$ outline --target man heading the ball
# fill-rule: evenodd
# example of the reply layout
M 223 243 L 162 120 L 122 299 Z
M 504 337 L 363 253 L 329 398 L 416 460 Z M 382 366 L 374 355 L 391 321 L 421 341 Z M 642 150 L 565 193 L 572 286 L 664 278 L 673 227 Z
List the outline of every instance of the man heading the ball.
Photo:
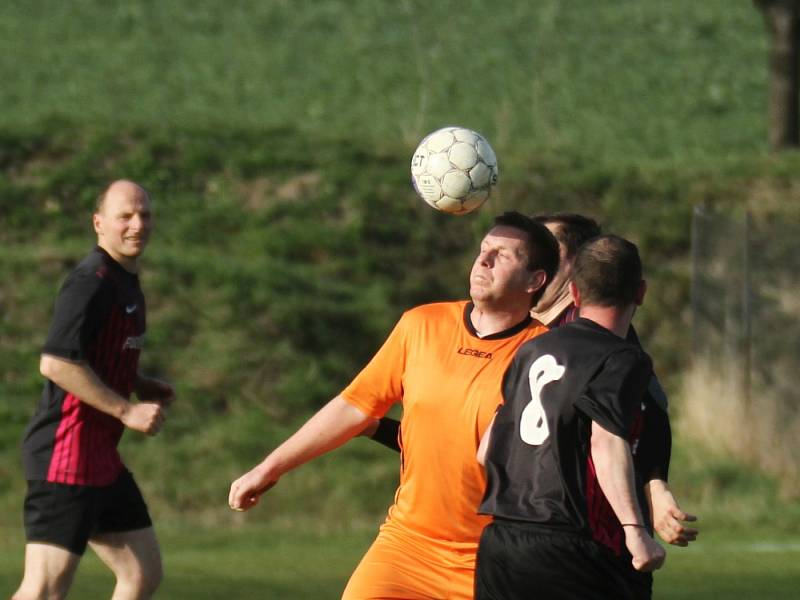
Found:
M 352 383 L 258 465 L 232 483 L 229 498 L 231 509 L 248 510 L 284 473 L 348 441 L 399 402 L 403 407 L 400 487 L 377 538 L 353 574 L 342 597 L 346 600 L 435 598 L 472 599 L 475 558 L 479 536 L 488 519 L 475 513 L 485 487 L 484 473 L 475 460 L 479 436 L 488 425 L 500 400 L 501 378 L 517 349 L 525 342 L 547 331 L 528 314 L 558 267 L 558 244 L 546 227 L 517 212 L 500 215 L 482 241 L 470 275 L 470 300 L 423 305 L 406 312 L 376 355 Z
M 695 539 L 698 533 L 697 529 L 687 526 L 683 521 L 695 521 L 696 517 L 681 510 L 667 483 L 671 450 L 671 432 L 667 408 L 667 397 L 654 373 L 645 398 L 644 437 L 636 457 L 637 487 L 644 509 L 648 511 L 647 519 L 663 540 L 674 545 L 685 546 Z M 595 220 L 581 214 L 560 212 L 533 215 L 533 219 L 545 225 L 553 234 L 558 242 L 560 255 L 559 268 L 530 313 L 535 319 L 552 329 L 578 319 L 578 310 L 569 291 L 573 263 L 579 247 L 587 241 L 600 235 L 601 228 Z M 387 416 L 370 425 L 362 434 L 399 452 L 399 422 Z M 640 343 L 632 324 L 627 336 L 630 341 Z

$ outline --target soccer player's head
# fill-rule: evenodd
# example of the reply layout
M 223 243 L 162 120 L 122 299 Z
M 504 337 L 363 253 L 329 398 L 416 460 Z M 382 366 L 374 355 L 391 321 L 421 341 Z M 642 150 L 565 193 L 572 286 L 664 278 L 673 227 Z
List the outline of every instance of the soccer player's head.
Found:
M 504 309 L 522 307 L 526 309 L 533 305 L 541 295 L 558 268 L 559 253 L 557 241 L 545 226 L 518 212 L 507 212 L 496 217 L 493 226 L 482 239 L 480 251 L 474 262 L 470 277 L 470 294 L 475 304 L 482 303 Z
M 600 225 L 593 219 L 576 213 L 546 213 L 532 216 L 534 220 L 545 225 L 551 231 L 558 241 L 562 262 L 561 268 L 573 260 L 578 249 L 581 245 L 590 239 L 598 236 L 602 233 Z
M 646 287 L 642 275 L 642 265 L 637 247 L 626 239 L 613 235 L 604 235 L 592 239 L 581 246 L 575 256 L 572 274 L 572 282 L 578 293 L 580 306 L 591 306 L 614 307 L 622 309 L 642 303 Z
M 134 265 L 139 255 L 144 251 L 150 236 L 152 226 L 149 194 L 140 186 L 129 180 L 117 180 L 110 184 L 98 197 L 93 216 L 93 225 L 98 238 L 98 244 L 116 260 L 125 266 Z
M 597 222 L 588 217 L 573 213 L 547 213 L 532 216 L 534 220 L 546 226 L 552 233 L 558 242 L 560 258 L 558 271 L 538 302 L 534 307 L 534 312 L 542 313 L 548 310 L 557 303 L 569 299 L 568 283 L 571 277 L 573 260 L 578 249 L 583 243 L 592 238 L 600 235 L 601 229 Z

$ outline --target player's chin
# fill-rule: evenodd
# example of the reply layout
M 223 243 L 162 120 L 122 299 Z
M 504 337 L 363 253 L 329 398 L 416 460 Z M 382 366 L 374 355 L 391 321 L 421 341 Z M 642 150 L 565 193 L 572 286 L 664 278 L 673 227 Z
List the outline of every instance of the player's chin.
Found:
M 147 239 L 137 238 L 135 239 L 130 239 L 126 240 L 125 245 L 126 252 L 128 256 L 137 256 L 143 252 L 147 245 L 148 241 Z
M 475 301 L 479 301 L 487 299 L 490 295 L 489 291 L 489 287 L 482 281 L 475 282 L 473 281 L 470 286 L 470 297 Z

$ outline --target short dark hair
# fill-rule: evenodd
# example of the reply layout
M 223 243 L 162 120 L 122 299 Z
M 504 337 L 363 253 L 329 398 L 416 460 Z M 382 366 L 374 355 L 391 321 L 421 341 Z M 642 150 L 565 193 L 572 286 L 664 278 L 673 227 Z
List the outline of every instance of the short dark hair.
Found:
M 532 216 L 534 220 L 545 225 L 550 224 L 558 225 L 554 234 L 558 242 L 566 247 L 566 256 L 570 258 L 574 257 L 579 247 L 590 239 L 601 235 L 602 231 L 600 225 L 592 218 L 575 213 L 557 212 L 540 214 Z
M 587 242 L 578 249 L 573 267 L 572 279 L 581 296 L 581 304 L 586 305 L 624 307 L 629 305 L 635 301 L 642 279 L 642 265 L 637 246 L 626 239 L 613 235 L 603 235 Z
M 527 246 L 528 252 L 528 269 L 532 271 L 541 269 L 545 271 L 546 275 L 545 285 L 535 292 L 532 299 L 532 306 L 540 299 L 548 284 L 552 281 L 559 266 L 559 251 L 558 242 L 549 229 L 539 222 L 517 211 L 509 211 L 495 217 L 494 226 L 506 226 L 515 228 L 527 234 L 528 242 Z

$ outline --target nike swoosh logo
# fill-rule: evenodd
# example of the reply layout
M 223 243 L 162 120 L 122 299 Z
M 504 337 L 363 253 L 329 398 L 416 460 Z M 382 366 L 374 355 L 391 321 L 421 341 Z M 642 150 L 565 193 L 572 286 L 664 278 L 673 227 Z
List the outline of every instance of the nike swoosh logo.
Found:
M 135 304 L 133 305 L 124 307 L 127 314 L 131 314 L 132 313 L 137 309 L 137 305 Z

